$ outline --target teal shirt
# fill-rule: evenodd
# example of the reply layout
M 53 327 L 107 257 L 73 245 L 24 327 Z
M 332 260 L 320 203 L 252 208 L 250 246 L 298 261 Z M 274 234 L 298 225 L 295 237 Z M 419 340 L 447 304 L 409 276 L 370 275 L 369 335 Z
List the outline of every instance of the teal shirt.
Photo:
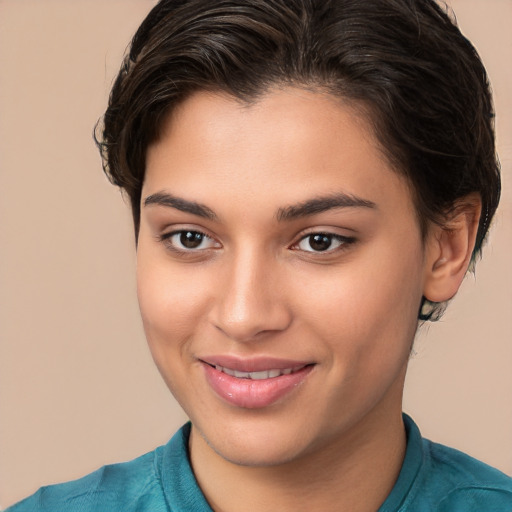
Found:
M 191 425 L 186 423 L 167 444 L 130 462 L 106 466 L 78 480 L 42 488 L 34 494 L 10 508 L 6 512 L 212 512 L 198 485 L 191 468 L 187 448 Z M 377 512 L 512 512 L 512 479 L 499 471 L 456 450 L 422 439 L 418 428 L 410 417 L 403 415 L 407 434 L 407 450 L 402 468 L 394 488 Z

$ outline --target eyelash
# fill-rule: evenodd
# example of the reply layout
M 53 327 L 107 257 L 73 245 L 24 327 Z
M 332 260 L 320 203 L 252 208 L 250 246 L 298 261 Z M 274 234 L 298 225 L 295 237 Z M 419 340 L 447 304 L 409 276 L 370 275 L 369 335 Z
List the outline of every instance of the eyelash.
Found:
M 357 240 L 353 237 L 349 237 L 333 233 L 322 231 L 315 231 L 302 235 L 299 241 L 292 245 L 292 249 L 304 251 L 303 252 L 317 255 L 337 253 L 346 249 Z M 330 245 L 334 242 L 338 243 L 337 247 L 331 248 L 330 246 L 324 250 L 308 250 L 300 248 L 301 243 L 309 239 L 311 245 L 311 239 L 322 237 L 324 240 L 318 240 L 319 244 L 327 238 Z
M 222 246 L 207 234 L 201 231 L 192 229 L 179 229 L 159 236 L 158 240 L 166 246 L 166 248 L 179 255 L 190 255 L 199 253 L 206 250 L 218 248 Z M 323 231 L 314 231 L 302 235 L 299 240 L 290 246 L 290 249 L 299 251 L 313 255 L 331 255 L 335 253 L 347 250 L 349 246 L 356 242 L 356 238 Z M 300 247 L 300 244 L 309 239 L 311 241 L 314 237 L 318 238 L 322 236 L 323 240 L 317 240 L 318 244 L 324 242 L 329 244 L 328 248 L 321 250 L 308 250 Z M 185 235 L 191 235 L 190 240 L 194 243 L 194 239 L 199 242 L 199 247 L 185 247 L 179 248 L 172 240 L 176 235 L 180 237 L 179 243 L 184 246 L 184 242 L 181 239 Z M 212 246 L 200 249 L 200 245 L 206 240 L 212 241 Z M 331 249 L 331 245 L 335 242 L 339 244 L 335 247 Z
M 187 247 L 180 248 L 171 240 L 178 235 L 181 237 L 188 234 L 194 235 L 195 239 L 199 237 L 201 238 L 200 243 L 201 245 L 205 240 L 209 240 L 221 247 L 212 237 L 201 231 L 192 229 L 182 229 L 163 234 L 158 237 L 159 241 L 163 243 L 166 247 L 168 249 L 178 254 L 184 255 L 188 255 L 213 248 L 217 247 L 199 248 L 185 248 Z M 183 245 L 183 241 L 179 242 Z

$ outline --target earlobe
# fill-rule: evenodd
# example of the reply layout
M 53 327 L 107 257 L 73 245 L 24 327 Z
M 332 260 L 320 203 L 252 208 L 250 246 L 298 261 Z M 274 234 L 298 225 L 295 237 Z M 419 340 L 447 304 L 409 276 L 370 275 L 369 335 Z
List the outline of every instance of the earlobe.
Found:
M 481 211 L 481 201 L 479 195 L 475 193 L 467 196 L 458 202 L 453 209 L 446 217 L 442 225 L 433 225 L 428 236 L 426 256 L 424 291 L 424 297 L 432 302 L 443 302 L 452 298 L 457 292 L 468 269 L 475 243 Z

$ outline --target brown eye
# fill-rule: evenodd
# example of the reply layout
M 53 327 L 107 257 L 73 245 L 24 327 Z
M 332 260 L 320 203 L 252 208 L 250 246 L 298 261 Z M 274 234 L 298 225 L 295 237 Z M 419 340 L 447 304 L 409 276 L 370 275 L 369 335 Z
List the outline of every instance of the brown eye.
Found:
M 201 233 L 193 231 L 184 231 L 179 234 L 179 241 L 182 246 L 188 249 L 196 249 L 200 247 L 205 235 Z
M 320 234 L 316 234 L 308 236 L 308 241 L 309 247 L 315 251 L 324 251 L 328 250 L 331 246 L 332 242 L 332 238 L 330 235 Z
M 300 250 L 305 252 L 316 253 L 328 252 L 330 253 L 336 250 L 344 248 L 355 241 L 353 237 L 345 237 L 340 235 L 329 233 L 311 233 L 302 238 L 299 242 L 296 247 Z
M 168 249 L 175 251 L 182 252 L 191 251 L 189 252 L 211 249 L 220 247 L 220 244 L 206 234 L 199 231 L 191 230 L 178 230 L 161 236 L 160 239 Z

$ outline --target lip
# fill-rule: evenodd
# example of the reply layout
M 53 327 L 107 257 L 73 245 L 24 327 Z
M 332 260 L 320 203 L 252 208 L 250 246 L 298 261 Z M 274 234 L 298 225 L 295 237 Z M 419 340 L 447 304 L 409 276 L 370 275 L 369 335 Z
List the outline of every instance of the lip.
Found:
M 206 380 L 214 392 L 227 403 L 234 406 L 247 409 L 257 409 L 270 406 L 288 395 L 303 383 L 313 369 L 313 363 L 271 358 L 240 359 L 232 356 L 216 356 L 200 359 L 205 374 Z M 229 368 L 233 370 L 245 372 L 253 372 L 277 369 L 297 368 L 297 370 L 289 374 L 267 379 L 256 380 L 231 376 L 215 368 L 215 365 Z

